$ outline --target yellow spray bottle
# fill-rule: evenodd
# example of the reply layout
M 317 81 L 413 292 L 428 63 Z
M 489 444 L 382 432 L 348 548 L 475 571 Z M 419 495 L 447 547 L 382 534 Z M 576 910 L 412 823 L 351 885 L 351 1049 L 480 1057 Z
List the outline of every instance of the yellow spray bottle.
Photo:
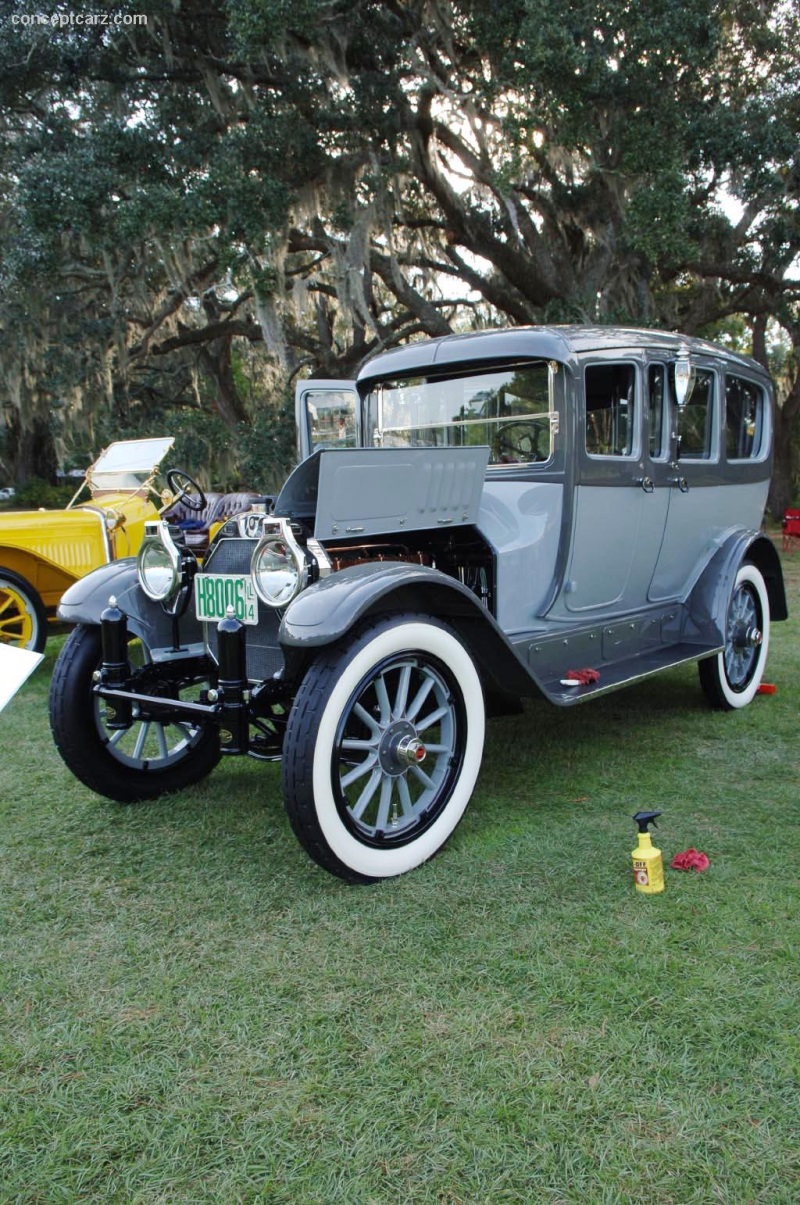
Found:
M 655 820 L 662 813 L 655 811 L 639 811 L 633 817 L 638 827 L 638 846 L 632 853 L 634 882 L 637 890 L 650 895 L 664 891 L 664 877 L 661 851 L 653 846 L 648 827 L 651 823 L 656 827 Z

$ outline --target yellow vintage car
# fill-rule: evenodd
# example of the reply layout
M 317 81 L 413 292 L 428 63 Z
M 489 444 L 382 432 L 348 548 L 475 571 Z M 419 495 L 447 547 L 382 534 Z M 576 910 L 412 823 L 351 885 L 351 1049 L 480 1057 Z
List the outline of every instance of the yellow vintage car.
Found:
M 175 441 L 168 437 L 112 442 L 87 471 L 83 482 L 68 506 L 62 510 L 11 511 L 0 515 L 0 642 L 42 652 L 46 641 L 48 625 L 65 590 L 78 579 L 111 560 L 136 555 L 142 543 L 145 521 L 157 519 L 160 511 L 180 500 L 197 509 L 206 503 L 198 486 L 186 474 L 174 469 L 166 476 L 171 489 L 158 493 L 154 485 L 157 468 Z M 78 501 L 88 489 L 90 500 Z M 196 491 L 197 498 L 187 495 L 188 490 Z

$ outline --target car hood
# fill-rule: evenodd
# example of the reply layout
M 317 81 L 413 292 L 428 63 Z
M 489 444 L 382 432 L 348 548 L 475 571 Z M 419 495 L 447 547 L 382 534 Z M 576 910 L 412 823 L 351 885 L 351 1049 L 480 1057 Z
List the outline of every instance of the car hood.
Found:
M 366 537 L 401 531 L 435 529 L 445 525 L 475 524 L 489 455 L 488 446 L 450 448 L 376 448 L 320 450 L 301 463 L 288 478 L 275 504 L 275 514 L 314 523 L 316 539 L 357 535 Z
M 101 513 L 122 510 L 135 499 L 139 502 L 146 502 L 145 492 L 140 490 L 133 492 L 123 492 L 105 493 L 77 505 L 59 509 L 40 508 L 27 510 L 12 510 L 0 514 L 0 530 L 12 530 L 18 526 L 47 523 L 51 524 L 76 523 L 83 521 L 87 513 Z

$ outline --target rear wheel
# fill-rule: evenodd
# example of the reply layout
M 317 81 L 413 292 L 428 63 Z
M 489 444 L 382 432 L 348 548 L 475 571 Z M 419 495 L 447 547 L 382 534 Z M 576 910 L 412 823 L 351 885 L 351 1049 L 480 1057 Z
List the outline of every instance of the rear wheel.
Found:
M 770 614 L 768 594 L 763 576 L 755 565 L 745 562 L 738 570 L 727 613 L 724 651 L 716 656 L 699 663 L 699 674 L 702 688 L 712 706 L 720 710 L 730 710 L 744 707 L 752 701 L 762 680 L 768 653 L 770 630 Z
M 292 827 L 307 851 L 321 866 L 351 882 L 368 882 L 405 873 L 435 854 L 455 829 L 469 802 L 481 764 L 485 724 L 483 692 L 473 660 L 455 633 L 432 618 L 403 615 L 372 623 L 345 644 L 322 655 L 308 670 L 289 717 L 282 759 L 285 803 Z
M 44 651 L 47 635 L 47 619 L 44 606 L 36 590 L 21 576 L 8 570 L 0 568 L 0 642 L 37 652 Z
M 100 628 L 81 624 L 71 632 L 55 665 L 50 692 L 50 717 L 54 739 L 61 756 L 75 776 L 97 793 L 121 802 L 136 802 L 190 786 L 207 776 L 220 758 L 218 731 L 184 721 L 162 722 L 139 717 L 126 729 L 109 729 L 106 701 L 92 693 L 93 674 L 102 662 Z M 149 650 L 138 638 L 132 638 L 127 651 L 132 669 L 139 672 L 146 686 L 141 693 L 179 698 L 182 689 L 196 691 L 197 682 L 176 683 L 165 680 L 159 684 L 157 668 L 152 666 Z

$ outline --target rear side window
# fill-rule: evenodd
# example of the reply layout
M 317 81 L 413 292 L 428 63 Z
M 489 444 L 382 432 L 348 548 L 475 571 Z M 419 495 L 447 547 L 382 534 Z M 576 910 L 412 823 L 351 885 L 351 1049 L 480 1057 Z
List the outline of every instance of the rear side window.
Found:
M 651 459 L 655 460 L 665 457 L 668 447 L 668 441 L 665 431 L 665 419 L 667 415 L 666 398 L 666 375 L 664 366 L 660 364 L 650 366 L 648 377 L 648 415 L 649 451 Z
M 630 456 L 634 454 L 636 425 L 635 412 L 635 367 L 631 364 L 603 364 L 586 367 L 585 374 L 586 412 L 585 435 L 586 452 L 593 456 Z
M 679 409 L 678 428 L 680 455 L 682 459 L 709 459 L 712 455 L 714 400 L 714 375 L 711 370 L 697 369 L 694 387 L 685 405 Z
M 726 454 L 729 461 L 754 459 L 759 456 L 763 447 L 765 420 L 765 398 L 763 389 L 752 382 L 730 374 L 726 379 Z

